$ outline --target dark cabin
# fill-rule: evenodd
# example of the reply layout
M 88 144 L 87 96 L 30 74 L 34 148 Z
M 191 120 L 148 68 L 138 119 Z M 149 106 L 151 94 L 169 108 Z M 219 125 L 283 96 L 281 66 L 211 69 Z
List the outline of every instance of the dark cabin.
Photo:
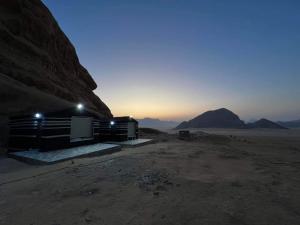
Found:
M 78 104 L 77 107 L 55 112 L 44 113 L 36 113 L 32 115 L 19 116 L 11 117 L 9 124 L 10 128 L 9 143 L 9 151 L 13 151 L 34 149 L 38 149 L 41 151 L 45 151 L 65 148 L 99 142 L 106 139 L 106 137 L 109 133 L 105 132 L 109 130 L 109 123 L 106 118 L 101 118 L 98 114 L 84 108 L 82 104 Z
M 115 117 L 110 121 L 111 137 L 110 139 L 114 141 L 122 141 L 133 140 L 138 138 L 138 123 L 136 120 L 129 116 L 125 116 L 127 117 Z

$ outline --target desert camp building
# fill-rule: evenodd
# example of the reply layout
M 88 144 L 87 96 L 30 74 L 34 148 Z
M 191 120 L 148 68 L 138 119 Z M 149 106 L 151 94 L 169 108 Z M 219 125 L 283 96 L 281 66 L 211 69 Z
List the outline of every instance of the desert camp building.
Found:
M 111 136 L 111 140 L 116 141 L 120 141 L 133 140 L 138 138 L 138 122 L 134 119 L 131 117 L 127 117 L 129 116 L 125 117 L 114 117 L 110 124 Z
M 95 112 L 84 109 L 83 105 L 79 104 L 78 103 L 77 108 L 70 108 L 65 110 L 41 114 L 43 113 L 36 113 L 32 115 L 15 116 L 10 118 L 9 127 L 10 125 L 9 146 L 9 151 L 21 151 L 33 149 L 38 149 L 41 151 L 47 151 L 71 147 L 81 145 L 85 145 L 99 142 L 112 141 L 121 141 L 135 139 L 138 137 L 138 122 L 130 117 L 117 117 L 110 119 L 101 117 Z

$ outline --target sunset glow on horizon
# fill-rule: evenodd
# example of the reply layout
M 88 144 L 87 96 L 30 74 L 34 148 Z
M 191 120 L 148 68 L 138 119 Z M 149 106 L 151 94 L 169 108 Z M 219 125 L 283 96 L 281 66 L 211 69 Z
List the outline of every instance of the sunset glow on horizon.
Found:
M 300 118 L 300 106 L 299 102 L 300 90 L 300 66 L 299 62 L 300 54 L 300 1 L 226 1 L 208 0 L 141 1 L 133 0 L 125 1 L 117 0 L 107 1 L 91 0 L 87 5 L 85 1 L 58 1 L 44 0 L 62 28 L 74 45 L 81 63 L 93 77 L 98 85 L 95 92 L 108 106 L 115 116 L 132 115 L 136 118 L 147 117 L 178 121 L 187 120 L 208 110 L 227 108 L 237 114 L 244 120 L 258 119 L 263 117 L 273 120 L 291 120 Z

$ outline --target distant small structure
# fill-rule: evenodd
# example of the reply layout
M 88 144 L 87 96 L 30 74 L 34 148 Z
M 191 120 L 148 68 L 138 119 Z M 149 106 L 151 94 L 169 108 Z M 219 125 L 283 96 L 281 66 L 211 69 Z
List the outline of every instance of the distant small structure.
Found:
M 133 140 L 138 138 L 138 121 L 133 118 L 129 116 L 124 116 L 126 117 L 114 117 L 110 124 L 111 135 L 110 140 L 116 141 L 120 141 Z
M 188 139 L 191 137 L 190 131 L 188 130 L 180 130 L 178 134 L 179 138 L 179 139 L 183 140 Z

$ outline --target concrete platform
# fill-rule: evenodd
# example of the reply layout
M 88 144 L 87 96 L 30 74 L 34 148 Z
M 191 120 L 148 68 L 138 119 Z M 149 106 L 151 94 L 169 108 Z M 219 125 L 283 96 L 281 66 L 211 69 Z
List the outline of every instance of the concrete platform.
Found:
M 8 154 L 10 158 L 11 157 L 28 163 L 37 164 L 51 164 L 71 159 L 76 158 L 82 157 L 86 157 L 100 155 L 117 151 L 121 151 L 121 146 L 114 144 L 107 144 L 99 143 L 97 144 L 87 145 L 58 150 L 53 151 L 43 152 L 38 151 L 38 149 L 34 150 L 25 151 L 17 152 L 12 152 Z
M 124 147 L 136 147 L 152 143 L 155 141 L 152 139 L 134 139 L 136 140 L 131 140 L 116 142 L 118 141 L 110 142 L 105 142 L 111 144 L 115 144 L 120 145 Z

